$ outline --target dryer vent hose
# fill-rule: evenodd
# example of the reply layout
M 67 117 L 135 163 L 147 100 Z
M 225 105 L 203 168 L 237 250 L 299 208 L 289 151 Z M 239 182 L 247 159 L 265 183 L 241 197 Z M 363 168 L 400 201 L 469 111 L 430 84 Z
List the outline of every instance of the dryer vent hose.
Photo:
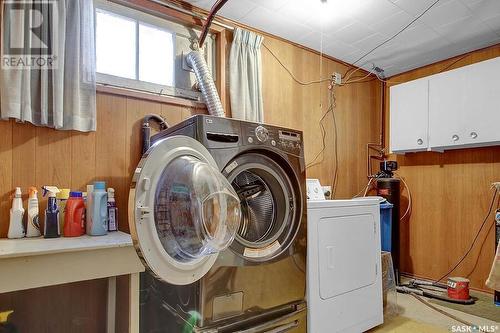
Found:
M 198 51 L 193 51 L 188 54 L 186 59 L 189 66 L 194 70 L 201 92 L 204 101 L 207 107 L 209 114 L 214 116 L 223 117 L 225 116 L 224 110 L 213 79 L 206 62 L 202 54 Z

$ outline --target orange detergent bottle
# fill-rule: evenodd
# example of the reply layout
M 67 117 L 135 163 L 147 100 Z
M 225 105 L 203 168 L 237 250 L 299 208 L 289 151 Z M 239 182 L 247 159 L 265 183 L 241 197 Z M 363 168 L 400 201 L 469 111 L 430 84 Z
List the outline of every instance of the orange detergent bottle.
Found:
M 71 191 L 66 203 L 64 224 L 63 233 L 65 237 L 75 237 L 82 236 L 85 232 L 85 206 L 82 194 L 82 192 Z

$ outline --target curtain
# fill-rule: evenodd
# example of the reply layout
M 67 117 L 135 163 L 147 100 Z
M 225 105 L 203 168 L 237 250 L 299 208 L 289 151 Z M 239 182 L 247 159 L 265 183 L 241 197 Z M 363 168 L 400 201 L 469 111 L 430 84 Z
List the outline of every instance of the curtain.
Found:
M 233 118 L 256 122 L 263 122 L 262 74 L 261 47 L 263 37 L 255 33 L 238 28 L 234 30 L 234 36 L 230 52 L 229 66 L 230 76 L 230 94 L 231 110 Z
M 19 121 L 33 123 L 34 125 L 66 130 L 91 131 L 96 130 L 96 89 L 93 0 L 58 0 L 57 1 L 25 2 L 21 5 L 4 4 L 2 22 L 2 50 L 2 68 L 0 74 L 0 110 L 2 119 L 14 118 Z M 18 61 L 24 59 L 28 65 L 20 66 Z M 6 58 L 15 59 L 7 66 Z M 29 63 L 30 58 L 35 62 Z

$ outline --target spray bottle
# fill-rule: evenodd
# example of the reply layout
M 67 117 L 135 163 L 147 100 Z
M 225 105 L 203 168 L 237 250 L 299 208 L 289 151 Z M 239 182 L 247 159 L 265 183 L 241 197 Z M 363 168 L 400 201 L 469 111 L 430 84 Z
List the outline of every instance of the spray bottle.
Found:
M 28 212 L 27 230 L 26 237 L 37 237 L 41 235 L 40 231 L 39 214 L 39 207 L 37 195 L 38 191 L 37 191 L 36 187 L 29 187 Z
M 14 198 L 12 202 L 12 207 L 10 210 L 10 220 L 8 232 L 8 238 L 22 238 L 25 236 L 25 232 L 23 224 L 23 219 L 24 211 L 22 199 L 22 193 L 20 187 L 16 187 L 15 194 Z
M 65 213 L 67 200 L 69 199 L 70 189 L 60 189 L 60 192 L 56 194 L 57 204 L 58 208 L 60 212 L 59 217 L 59 226 L 60 234 L 63 235 L 64 226 L 65 220 Z
M 57 201 L 56 196 L 60 191 L 57 187 L 53 186 L 45 186 L 42 188 L 44 197 L 48 192 L 48 198 L 47 207 L 45 211 L 44 238 L 57 238 L 60 236 L 59 223 L 59 210 L 57 206 Z

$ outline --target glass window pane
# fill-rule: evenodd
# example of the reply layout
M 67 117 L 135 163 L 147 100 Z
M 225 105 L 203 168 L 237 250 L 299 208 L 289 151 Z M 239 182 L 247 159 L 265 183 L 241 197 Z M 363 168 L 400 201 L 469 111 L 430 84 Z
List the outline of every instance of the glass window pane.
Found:
M 173 38 L 173 34 L 167 31 L 158 29 L 144 24 L 139 24 L 139 80 L 163 85 L 174 86 L 174 61 Z
M 101 10 L 96 10 L 96 68 L 97 72 L 107 74 L 133 79 L 136 79 L 136 21 Z

